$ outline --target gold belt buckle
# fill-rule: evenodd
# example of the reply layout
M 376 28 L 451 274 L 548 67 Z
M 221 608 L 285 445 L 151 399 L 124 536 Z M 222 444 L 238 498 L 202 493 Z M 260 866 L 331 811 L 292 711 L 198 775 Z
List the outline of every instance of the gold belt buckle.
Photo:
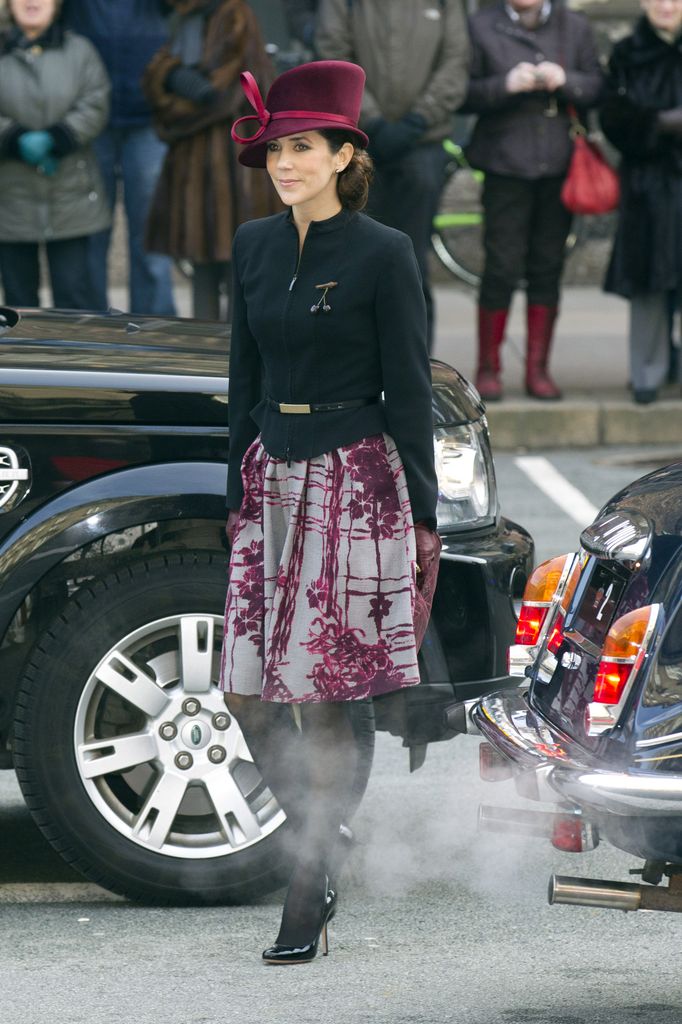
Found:
M 279 410 L 281 413 L 292 414 L 311 414 L 311 409 L 310 404 L 301 404 L 279 403 Z

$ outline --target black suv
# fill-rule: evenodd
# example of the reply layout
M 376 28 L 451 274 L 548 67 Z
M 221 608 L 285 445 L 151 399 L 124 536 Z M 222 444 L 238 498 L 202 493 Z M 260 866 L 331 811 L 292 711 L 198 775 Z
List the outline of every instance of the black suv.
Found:
M 27 803 L 39 827 L 62 855 L 90 879 L 129 896 L 161 902 L 238 900 L 277 886 L 283 869 L 284 815 L 259 776 L 237 724 L 227 713 L 216 685 L 226 584 L 225 502 L 229 333 L 225 325 L 173 319 L 3 309 L 0 318 L 0 742 L 4 768 L 15 767 Z M 433 362 L 434 441 L 440 485 L 439 524 L 443 545 L 440 581 L 421 657 L 422 685 L 353 706 L 361 755 L 355 789 L 361 797 L 370 771 L 375 726 L 404 738 L 412 771 L 424 761 L 427 743 L 454 736 L 443 711 L 448 705 L 498 689 L 515 628 L 514 600 L 521 596 L 532 562 L 533 544 L 525 530 L 499 516 L 487 428 L 478 394 L 454 369 Z

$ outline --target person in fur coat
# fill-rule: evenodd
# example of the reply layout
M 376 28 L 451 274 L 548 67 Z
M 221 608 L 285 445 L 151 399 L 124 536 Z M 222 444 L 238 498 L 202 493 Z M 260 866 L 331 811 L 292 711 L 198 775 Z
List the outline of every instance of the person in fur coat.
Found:
M 241 223 L 276 212 L 281 208 L 262 176 L 238 163 L 228 127 L 246 108 L 238 74 L 247 66 L 269 82 L 275 75 L 265 50 L 258 22 L 246 0 L 170 0 L 176 16 L 170 42 L 155 55 L 145 71 L 142 87 L 153 109 L 157 132 L 169 148 L 151 207 L 147 231 L 147 249 L 191 262 L 193 269 L 193 312 L 197 318 L 218 319 L 221 315 L 221 294 L 229 290 L 232 237 Z
M 682 250 L 679 243 L 682 226 L 682 5 L 643 0 L 643 14 L 630 35 L 617 42 L 610 59 L 606 94 L 600 117 L 604 134 L 621 153 L 621 199 L 618 223 L 604 289 L 630 300 L 630 379 L 635 403 L 647 404 L 656 400 L 669 372 L 671 315 L 682 303 Z

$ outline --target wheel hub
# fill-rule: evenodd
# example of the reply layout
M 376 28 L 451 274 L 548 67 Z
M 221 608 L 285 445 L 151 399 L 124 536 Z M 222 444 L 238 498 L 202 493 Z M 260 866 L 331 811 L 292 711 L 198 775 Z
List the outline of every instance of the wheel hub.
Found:
M 180 615 L 154 621 L 124 637 L 101 659 L 85 685 L 76 714 L 74 737 L 78 768 L 88 796 L 109 823 L 129 839 L 157 852 L 188 858 L 209 857 L 235 852 L 263 839 L 284 822 L 284 815 L 262 782 L 235 719 L 226 712 L 223 696 L 217 687 L 222 621 L 218 616 Z

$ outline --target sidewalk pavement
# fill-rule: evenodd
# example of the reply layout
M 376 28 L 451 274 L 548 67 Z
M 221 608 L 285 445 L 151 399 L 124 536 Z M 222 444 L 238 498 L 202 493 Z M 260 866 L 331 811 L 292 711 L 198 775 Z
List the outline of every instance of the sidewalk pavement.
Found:
M 632 402 L 628 388 L 627 302 L 605 294 L 598 288 L 570 287 L 563 290 L 562 307 L 551 359 L 551 373 L 566 395 L 561 402 L 543 402 L 525 397 L 523 382 L 525 340 L 523 295 L 516 296 L 502 353 L 505 399 L 489 405 L 487 413 L 494 450 L 506 450 L 653 444 L 679 446 L 682 452 L 682 399 L 679 386 L 665 387 L 658 402 L 643 407 Z M 474 378 L 476 362 L 476 297 L 473 291 L 455 286 L 436 285 L 437 334 L 434 356 L 458 368 L 469 380 Z M 179 315 L 191 316 L 189 288 L 183 283 L 175 286 Z M 113 288 L 110 297 L 113 306 L 124 310 L 126 301 L 124 288 Z
M 526 397 L 523 386 L 525 339 L 525 299 L 520 295 L 516 296 L 502 352 L 505 398 L 500 403 L 490 403 L 487 410 L 494 450 L 540 449 L 606 445 L 664 444 L 682 448 L 682 397 L 679 385 L 663 388 L 660 401 L 644 406 L 633 403 L 628 387 L 629 367 L 627 338 L 628 302 L 617 297 L 606 295 L 598 288 L 574 287 L 563 290 L 562 306 L 550 363 L 552 376 L 565 393 L 561 402 L 543 402 Z M 452 364 L 471 380 L 476 369 L 476 293 L 450 286 L 436 288 L 437 334 L 434 356 Z

